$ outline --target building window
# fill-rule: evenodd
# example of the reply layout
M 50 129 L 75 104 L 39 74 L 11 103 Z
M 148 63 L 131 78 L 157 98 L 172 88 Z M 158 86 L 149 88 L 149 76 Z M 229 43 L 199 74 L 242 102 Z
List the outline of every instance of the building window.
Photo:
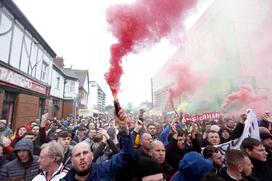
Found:
M 58 89 L 59 91 L 60 87 L 60 77 L 57 77 L 57 82 L 56 89 Z
M 70 92 L 74 92 L 75 90 L 75 82 L 73 81 L 71 81 Z
M 47 63 L 43 62 L 42 66 L 41 75 L 41 79 L 42 81 L 46 81 L 47 79 L 48 69 L 49 67 Z

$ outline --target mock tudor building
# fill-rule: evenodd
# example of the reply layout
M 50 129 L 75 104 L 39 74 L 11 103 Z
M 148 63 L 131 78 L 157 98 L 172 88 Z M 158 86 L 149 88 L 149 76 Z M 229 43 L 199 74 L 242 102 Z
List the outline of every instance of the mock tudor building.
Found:
M 69 116 L 76 118 L 79 107 L 87 107 L 88 97 L 88 71 L 82 70 L 71 71 L 67 69 L 64 69 L 63 58 L 57 57 L 54 51 L 37 31 L 12 0 L 0 0 L 0 90 L 0 119 L 6 119 L 9 127 L 15 129 L 22 125 L 26 124 L 41 118 L 42 114 L 47 110 L 51 119 L 55 117 L 59 119 Z
M 56 57 L 56 53 L 52 49 L 36 30 L 12 0 L 0 0 L 0 48 L 1 46 L 0 55 L 0 119 L 6 119 L 9 126 L 15 128 L 27 122 L 33 121 L 40 117 L 45 107 L 48 107 L 49 101 L 47 100 L 50 90 L 50 84 L 52 68 L 52 60 Z

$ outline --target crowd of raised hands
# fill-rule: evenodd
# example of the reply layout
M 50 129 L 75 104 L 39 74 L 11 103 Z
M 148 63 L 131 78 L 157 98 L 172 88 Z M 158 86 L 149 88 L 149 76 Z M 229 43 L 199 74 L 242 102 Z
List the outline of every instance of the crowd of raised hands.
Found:
M 0 120 L 0 167 L 1 171 L 0 180 L 16 179 L 20 180 L 35 180 L 39 179 L 54 180 L 127 180 L 212 180 L 260 180 L 272 180 L 272 115 L 268 112 L 264 113 L 258 120 L 258 128 L 250 131 L 258 131 L 259 137 L 245 137 L 244 134 L 248 134 L 245 125 L 247 121 L 247 114 L 242 114 L 237 117 L 222 117 L 218 120 L 203 120 L 199 122 L 186 120 L 181 115 L 175 114 L 160 116 L 150 116 L 142 109 L 137 113 L 133 113 L 120 109 L 117 113 L 109 114 L 100 114 L 91 117 L 81 118 L 75 120 L 70 117 L 63 119 L 48 119 L 47 113 L 39 120 L 21 126 L 15 130 L 10 130 L 5 124 L 5 120 Z M 242 137 L 239 147 L 231 147 L 227 150 L 220 149 L 222 144 L 233 144 Z M 59 153 L 62 162 L 53 160 L 49 163 L 44 157 L 56 157 L 50 153 Z M 59 168 L 59 176 L 54 174 Z M 26 164 L 31 166 L 25 168 Z M 9 170 L 13 167 L 15 171 Z

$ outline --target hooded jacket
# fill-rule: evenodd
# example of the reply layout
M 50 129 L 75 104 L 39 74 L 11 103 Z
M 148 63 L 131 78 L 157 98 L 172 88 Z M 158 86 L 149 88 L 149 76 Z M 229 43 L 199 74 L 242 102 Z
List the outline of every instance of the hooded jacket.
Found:
M 39 174 L 39 166 L 37 162 L 37 161 L 39 157 L 37 156 L 33 156 L 33 144 L 31 140 L 29 139 L 20 139 L 15 146 L 14 151 L 16 154 L 17 158 L 14 160 L 10 162 L 5 165 L 0 173 L 0 180 L 5 180 L 3 179 L 9 178 L 22 179 L 26 181 L 31 181 L 35 176 Z M 30 156 L 30 157 L 29 161 L 25 163 L 21 162 L 20 158 L 17 155 L 17 151 L 19 151 L 20 150 L 26 150 L 29 152 Z
M 193 151 L 186 154 L 185 154 L 184 158 L 180 161 L 179 166 L 179 171 L 169 180 L 172 181 L 200 181 L 204 174 L 205 174 L 212 171 L 213 167 L 212 163 L 210 160 L 206 159 L 199 153 Z

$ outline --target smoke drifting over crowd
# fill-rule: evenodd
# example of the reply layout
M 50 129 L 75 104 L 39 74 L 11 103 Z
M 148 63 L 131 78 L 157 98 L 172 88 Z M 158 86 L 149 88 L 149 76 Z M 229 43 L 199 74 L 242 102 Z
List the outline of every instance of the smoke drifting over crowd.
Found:
M 179 61 L 170 61 L 165 67 L 168 74 L 172 79 L 168 81 L 170 86 L 168 90 L 168 98 L 167 104 L 172 103 L 173 99 L 179 99 L 182 103 L 184 94 L 186 95 L 184 101 L 188 102 L 191 111 L 219 111 L 220 106 L 225 113 L 233 113 L 238 111 L 238 108 L 234 109 L 233 105 L 239 102 L 239 109 L 255 108 L 256 112 L 261 112 L 272 109 L 269 103 L 269 95 L 271 92 L 268 86 L 264 86 L 267 79 L 272 76 L 271 68 L 272 64 L 271 38 L 270 34 L 272 30 L 272 2 L 268 0 L 262 1 L 262 6 L 255 6 L 254 3 L 258 4 L 258 0 L 253 0 L 251 5 L 247 0 L 241 0 L 238 2 L 234 0 L 226 1 L 213 1 L 210 13 L 208 9 L 192 29 L 188 32 L 184 33 L 183 46 L 177 51 L 182 52 L 173 58 Z M 120 84 L 120 79 L 123 72 L 122 65 L 122 58 L 130 53 L 138 53 L 141 49 L 149 47 L 158 42 L 163 38 L 173 34 L 173 31 L 178 27 L 182 30 L 181 22 L 192 9 L 196 6 L 197 0 L 139 0 L 134 3 L 129 5 L 119 5 L 111 7 L 107 12 L 107 19 L 112 33 L 118 41 L 110 47 L 111 55 L 110 62 L 111 66 L 105 76 L 105 78 L 110 87 L 114 98 L 118 95 Z M 267 90 L 268 94 L 259 94 L 261 89 Z M 175 35 L 180 39 L 181 31 Z
M 231 112 L 239 114 L 243 113 L 246 109 L 251 108 L 258 114 L 256 115 L 260 115 L 271 108 L 271 104 L 269 104 L 268 95 L 264 93 L 260 93 L 259 95 L 256 95 L 253 91 L 250 85 L 242 85 L 240 88 L 240 90 L 236 92 L 234 92 L 227 96 L 226 100 L 224 101 L 223 108 L 222 108 L 224 113 L 224 109 L 228 109 L 229 108 L 230 110 Z M 233 110 L 231 110 L 231 109 L 235 109 Z
M 212 110 L 219 111 L 220 107 L 225 114 L 230 114 L 243 113 L 246 109 L 251 108 L 259 115 L 267 111 L 271 111 L 272 106 L 270 103 L 271 88 L 269 79 L 272 75 L 272 63 L 271 38 L 269 35 L 272 31 L 272 22 L 271 18 L 272 14 L 272 2 L 267 0 L 262 2 L 261 6 L 256 6 L 259 2 L 256 0 L 250 4 L 245 0 L 238 1 L 231 0 L 229 1 L 215 1 L 210 9 L 217 10 L 216 18 L 214 14 L 208 12 L 200 18 L 199 22 L 192 31 L 185 35 L 186 41 L 184 47 L 178 50 L 183 53 L 173 59 L 178 59 L 182 62 L 191 62 L 186 66 L 194 67 L 201 66 L 200 71 L 194 71 L 193 76 L 201 77 L 205 76 L 205 81 L 201 86 L 195 87 L 194 91 L 189 91 L 194 94 L 190 96 L 183 96 L 184 92 L 180 89 L 174 97 L 172 92 L 173 86 L 168 93 L 170 99 L 171 98 L 188 101 L 189 112 L 206 111 Z M 187 81 L 180 79 L 174 78 L 171 85 L 187 85 Z M 208 17 L 216 19 L 216 21 L 209 20 Z M 170 70 L 169 74 L 174 75 Z M 190 60 L 186 60 L 189 56 Z M 226 8 L 226 3 L 229 8 Z
M 109 8 L 107 12 L 107 20 L 113 34 L 117 39 L 117 43 L 113 44 L 110 49 L 111 53 L 110 66 L 109 71 L 105 74 L 105 78 L 111 89 L 113 96 L 116 97 L 118 93 L 120 85 L 120 79 L 123 72 L 122 65 L 122 58 L 129 53 L 138 51 L 142 48 L 150 46 L 154 43 L 156 43 L 173 31 L 174 27 L 181 24 L 182 19 L 186 16 L 186 14 L 195 4 L 197 0 L 137 0 L 134 4 L 128 5 L 119 5 Z
M 198 75 L 194 72 L 193 71 L 189 65 L 179 61 L 171 61 L 166 65 L 166 69 L 167 73 L 171 76 L 174 83 L 174 85 L 169 88 L 168 91 L 167 105 L 172 104 L 173 99 L 182 96 L 184 93 L 193 94 L 197 88 L 203 86 L 204 80 L 204 78 Z

